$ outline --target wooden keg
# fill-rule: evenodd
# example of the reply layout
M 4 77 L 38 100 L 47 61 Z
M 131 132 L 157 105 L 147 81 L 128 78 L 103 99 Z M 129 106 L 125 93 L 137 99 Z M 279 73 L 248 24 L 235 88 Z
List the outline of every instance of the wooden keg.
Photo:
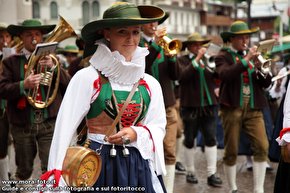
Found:
M 63 164 L 62 169 L 63 173 L 62 175 L 68 186 L 82 187 L 85 186 L 93 186 L 97 180 L 100 174 L 101 168 L 102 163 L 101 156 L 99 155 L 94 151 L 88 148 L 81 146 L 72 146 L 68 148 Z

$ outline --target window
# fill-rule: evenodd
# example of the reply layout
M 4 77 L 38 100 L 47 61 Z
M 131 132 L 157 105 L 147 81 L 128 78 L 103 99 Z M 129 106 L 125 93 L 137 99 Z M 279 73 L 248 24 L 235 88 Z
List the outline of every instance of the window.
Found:
M 93 1 L 92 6 L 92 14 L 94 15 L 92 15 L 95 19 L 95 17 L 99 17 L 100 13 L 100 6 L 98 1 Z
M 50 5 L 50 15 L 51 19 L 57 19 L 58 17 L 58 7 L 56 2 L 54 1 L 52 1 Z
M 32 7 L 33 11 L 33 12 L 32 15 L 33 13 L 33 18 L 40 18 L 40 7 L 39 2 L 33 1 Z
M 87 24 L 88 22 L 89 24 L 90 18 L 89 5 L 88 1 L 84 1 L 82 4 L 82 13 L 83 25 Z

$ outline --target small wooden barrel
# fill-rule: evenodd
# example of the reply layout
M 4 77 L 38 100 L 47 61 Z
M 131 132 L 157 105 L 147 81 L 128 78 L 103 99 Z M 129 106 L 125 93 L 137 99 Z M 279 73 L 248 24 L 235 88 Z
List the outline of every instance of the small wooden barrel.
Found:
M 82 146 L 72 146 L 68 148 L 63 164 L 62 169 L 63 173 L 62 175 L 68 186 L 82 187 L 85 186 L 93 186 L 97 180 L 100 174 L 101 170 L 102 161 L 100 155 L 99 155 L 94 151 L 88 148 L 86 148 Z
M 281 146 L 281 155 L 284 162 L 289 163 L 290 163 L 290 156 L 288 151 L 287 146 Z

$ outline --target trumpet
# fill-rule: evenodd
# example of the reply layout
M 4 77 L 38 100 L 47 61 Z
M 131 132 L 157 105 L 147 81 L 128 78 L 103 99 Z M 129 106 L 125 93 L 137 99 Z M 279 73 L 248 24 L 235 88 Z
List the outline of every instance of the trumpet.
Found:
M 269 73 L 270 72 L 271 64 L 272 64 L 271 59 L 266 59 L 261 55 L 260 54 L 257 58 L 261 65 L 260 70 L 261 68 L 261 72 L 265 75 Z
M 259 42 L 258 46 L 257 51 L 261 53 L 262 54 L 258 56 L 257 59 L 261 65 L 260 68 L 261 73 L 265 74 L 264 75 L 268 74 L 271 70 L 272 59 L 266 59 L 262 56 L 264 55 L 271 51 L 276 41 L 275 39 L 268 39 L 270 40 L 266 40 Z
M 253 68 L 257 68 L 257 69 L 260 73 L 262 76 L 266 76 L 271 70 L 271 66 L 272 62 L 271 59 L 265 59 L 262 54 L 265 54 L 265 50 L 262 50 L 258 48 L 257 51 L 259 50 L 264 52 L 262 52 L 262 53 L 258 55 L 255 59 L 256 59 L 259 65 L 258 68 L 256 65 L 251 62 L 249 63 L 251 64 Z M 244 48 L 245 46 L 248 50 L 248 48 L 247 44 L 244 44 Z
M 164 49 L 165 55 L 169 55 L 173 56 L 178 54 L 181 51 L 182 47 L 182 43 L 181 41 L 177 39 L 173 39 L 173 40 L 166 36 L 163 36 L 162 39 L 157 42 L 157 44 L 161 46 Z
M 216 65 L 214 59 L 215 61 L 215 56 L 218 55 L 218 54 L 221 49 L 221 47 L 215 44 L 211 43 L 210 43 L 203 57 L 203 60 L 199 61 L 204 64 L 207 69 L 211 72 L 215 72 L 214 71 L 216 67 Z

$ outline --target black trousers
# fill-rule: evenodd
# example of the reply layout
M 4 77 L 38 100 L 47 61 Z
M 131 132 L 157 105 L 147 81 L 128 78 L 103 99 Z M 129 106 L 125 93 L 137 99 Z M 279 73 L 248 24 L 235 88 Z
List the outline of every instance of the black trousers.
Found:
M 27 180 L 31 175 L 33 171 L 33 166 L 35 157 L 38 152 L 41 163 L 41 169 L 43 173 L 47 171 L 48 160 L 49 152 L 54 131 L 55 119 L 51 119 L 38 124 L 24 126 L 20 126 L 12 125 L 10 126 L 14 144 L 15 149 L 16 167 L 17 165 L 16 173 L 16 177 L 22 180 Z
M 6 112 L 5 110 L 1 109 L 0 112 L 0 159 L 2 159 L 6 157 L 7 156 L 9 140 L 9 124 Z
M 206 107 L 200 107 L 196 108 L 192 107 L 182 107 L 181 110 L 181 116 L 183 121 L 184 129 L 184 145 L 188 148 L 192 148 L 194 145 L 194 141 L 197 136 L 198 132 L 198 130 L 200 130 L 203 136 L 204 140 L 206 146 L 211 147 L 216 145 L 217 144 L 216 139 L 217 117 L 217 113 L 218 107 L 216 106 L 208 106 Z

